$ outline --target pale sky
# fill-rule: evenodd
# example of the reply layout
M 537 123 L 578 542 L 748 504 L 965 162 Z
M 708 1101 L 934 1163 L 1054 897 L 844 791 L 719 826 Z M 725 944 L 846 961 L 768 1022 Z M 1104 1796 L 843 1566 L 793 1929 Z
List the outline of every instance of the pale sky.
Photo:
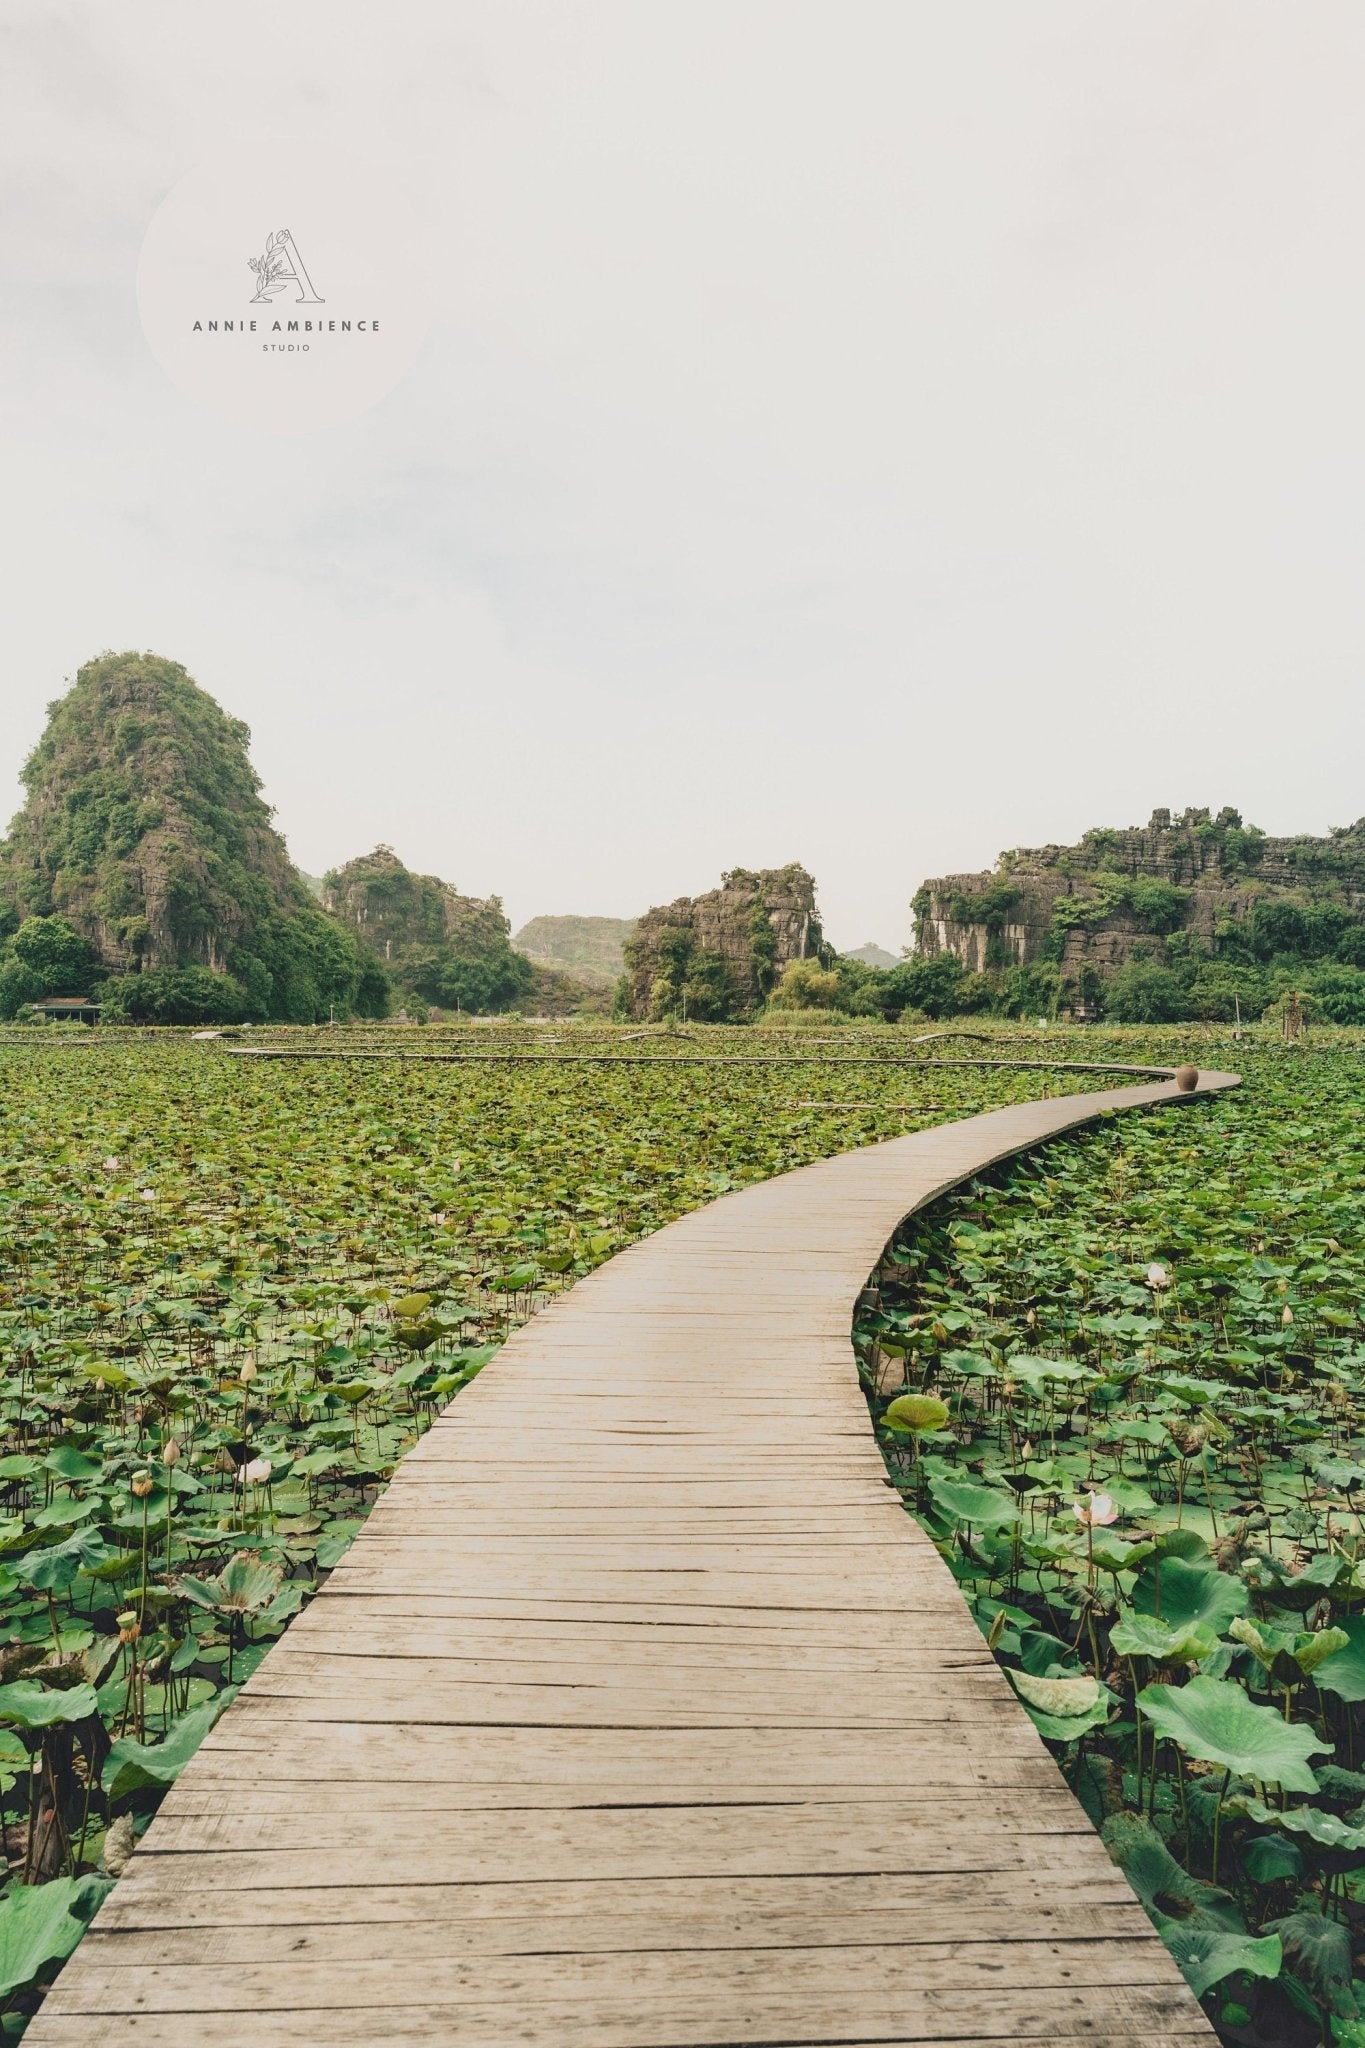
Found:
M 446 0 L 381 7 L 352 0 L 4 0 L 0 70 L 4 652 L 0 704 L 0 811 L 18 806 L 18 770 L 64 680 L 102 648 L 149 647 L 174 658 L 253 731 L 253 756 L 296 862 L 315 873 L 385 839 L 413 866 L 504 898 L 515 924 L 544 911 L 621 915 L 714 885 L 724 867 L 806 862 L 836 945 L 905 944 L 919 880 L 1170 805 L 1233 803 L 1269 831 L 1322 830 L 1365 813 L 1359 674 L 1365 649 L 1365 289 L 1361 289 L 1365 12 L 1344 0 L 1029 0 Z M 172 385 L 142 339 L 134 281 L 144 230 L 165 195 L 203 156 L 275 137 L 393 156 L 423 185 L 436 320 L 404 380 L 361 419 L 291 441 L 229 425 Z

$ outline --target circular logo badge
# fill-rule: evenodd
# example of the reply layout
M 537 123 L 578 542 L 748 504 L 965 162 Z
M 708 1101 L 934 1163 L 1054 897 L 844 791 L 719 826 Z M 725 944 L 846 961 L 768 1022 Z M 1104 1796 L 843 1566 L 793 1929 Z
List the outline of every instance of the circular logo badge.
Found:
M 275 435 L 293 435 L 341 425 L 366 411 L 392 390 L 418 353 L 430 320 L 428 260 L 417 197 L 393 166 L 366 163 L 334 145 L 260 142 L 197 166 L 178 182 L 156 211 L 144 236 L 137 281 L 140 316 L 149 346 L 167 373 L 186 395 L 241 424 Z

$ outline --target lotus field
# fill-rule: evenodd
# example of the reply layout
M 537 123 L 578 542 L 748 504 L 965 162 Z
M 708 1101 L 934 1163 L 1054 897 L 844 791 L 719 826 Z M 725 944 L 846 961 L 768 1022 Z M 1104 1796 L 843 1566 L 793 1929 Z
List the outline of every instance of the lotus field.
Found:
M 160 1042 L 59 1031 L 0 1040 L 0 1610 L 0 1823 L 10 1882 L 0 1905 L 0 2001 L 12 2034 L 127 1858 L 160 1797 L 232 1694 L 349 1543 L 401 1454 L 527 1315 L 632 1239 L 729 1189 L 851 1145 L 1036 1092 L 1036 1074 L 947 1069 L 906 1079 L 906 1067 L 663 1064 L 658 1054 L 754 1051 L 756 1034 L 712 1032 L 662 1043 L 581 1038 L 567 1050 L 654 1055 L 643 1063 L 252 1062 L 163 1033 Z M 470 1033 L 386 1032 L 381 1041 L 426 1052 L 470 1044 Z M 514 1054 L 540 1041 L 512 1030 L 476 1035 L 479 1052 Z
M 906 1230 L 879 1272 L 879 1299 L 858 1323 L 860 1362 L 892 1473 L 952 1568 L 1013 1685 L 1226 2040 L 1250 2044 L 1365 2043 L 1365 1625 L 1365 1140 L 1359 1048 L 1223 1051 L 1247 1078 L 1241 1091 L 1182 1110 L 1114 1118 L 943 1200 Z
M 13 2039 L 211 1722 L 349 1544 L 401 1455 L 517 1324 L 617 1249 L 719 1193 L 843 1149 L 1042 1093 L 1111 1085 L 1103 1074 L 944 1064 L 949 1057 L 1153 1060 L 1239 1067 L 1246 1087 L 1218 1100 L 1111 1120 L 936 1204 L 894 1244 L 859 1317 L 855 1347 L 891 1472 L 950 1563 L 1015 1688 L 1228 2041 L 1365 2044 L 1365 1987 L 1352 1984 L 1365 1873 L 1365 1328 L 1365 1142 L 1354 1119 L 1364 1052 L 1337 1032 L 1306 1048 L 1150 1033 L 996 1033 L 996 1042 L 911 1045 L 894 1029 L 666 1034 L 513 1028 L 347 1033 L 347 1044 L 428 1057 L 253 1062 L 175 1034 L 0 1033 L 0 1830 L 8 1876 L 0 1907 L 0 2027 Z M 296 1031 L 273 1042 L 318 1051 L 338 1040 Z

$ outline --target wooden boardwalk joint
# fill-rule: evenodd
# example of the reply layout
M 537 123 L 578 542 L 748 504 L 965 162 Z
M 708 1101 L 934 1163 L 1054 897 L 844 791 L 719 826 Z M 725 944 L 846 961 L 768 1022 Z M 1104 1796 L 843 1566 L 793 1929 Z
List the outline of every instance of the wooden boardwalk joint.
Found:
M 363 2048 L 384 2042 L 471 2048 L 869 2048 L 875 2043 L 1084 2042 L 1095 2048 L 1213 2041 L 1212 2030 L 999 1671 L 945 1566 L 888 1486 L 850 1353 L 852 1304 L 900 1220 L 963 1178 L 1106 1111 L 1192 1098 L 1160 1083 L 1013 1106 L 854 1152 L 725 1197 L 625 1251 L 519 1332 L 409 1455 L 326 1588 L 271 1651 L 185 1772 L 27 2036 L 32 2048 Z M 1202 1075 L 1200 1093 L 1237 1077 Z

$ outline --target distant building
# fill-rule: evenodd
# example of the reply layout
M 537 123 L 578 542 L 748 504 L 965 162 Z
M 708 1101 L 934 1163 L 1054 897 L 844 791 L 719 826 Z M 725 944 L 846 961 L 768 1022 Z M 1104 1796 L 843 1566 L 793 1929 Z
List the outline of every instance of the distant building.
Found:
M 49 1021 L 72 1021 L 92 1025 L 98 1023 L 102 1005 L 86 996 L 50 996 L 26 1006 L 36 1016 Z

